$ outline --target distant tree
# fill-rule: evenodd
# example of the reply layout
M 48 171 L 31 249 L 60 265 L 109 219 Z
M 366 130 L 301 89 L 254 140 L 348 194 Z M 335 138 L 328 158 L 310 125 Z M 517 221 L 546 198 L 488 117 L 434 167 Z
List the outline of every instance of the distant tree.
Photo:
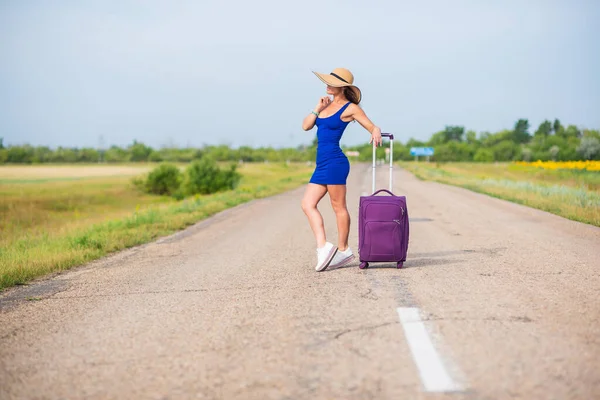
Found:
M 80 162 L 97 162 L 99 158 L 99 153 L 97 149 L 93 148 L 83 148 L 78 152 L 77 157 L 77 161 Z
M 560 131 L 556 132 L 557 136 L 559 136 L 567 138 L 577 138 L 581 137 L 581 131 L 574 125 L 570 125 L 565 129 L 561 129 Z
M 589 160 L 595 159 L 596 157 L 600 156 L 600 140 L 595 137 L 585 137 L 581 139 L 581 142 L 577 150 L 582 156 L 584 159 Z
M 478 144 L 477 135 L 478 134 L 474 131 L 470 130 L 466 132 L 466 142 L 469 144 L 473 145 Z
M 532 157 L 532 150 L 529 148 L 523 148 L 521 151 L 521 153 L 523 161 L 530 162 Z
M 29 145 L 24 145 L 22 146 L 9 146 L 7 149 L 6 158 L 6 162 L 11 163 L 22 163 L 29 164 L 34 161 L 34 148 Z
M 258 161 L 254 149 L 248 146 L 241 146 L 237 151 L 237 159 L 246 162 Z
M 427 143 L 428 146 L 436 146 L 441 145 L 447 142 L 447 138 L 446 133 L 445 131 L 438 131 L 432 135 L 430 139 Z
M 198 149 L 194 151 L 193 158 L 194 160 L 203 158 L 204 152 L 202 149 Z
M 527 119 L 519 119 L 515 124 L 513 132 L 513 141 L 517 143 L 528 143 L 531 137 L 528 131 L 530 126 Z
M 519 145 L 509 140 L 505 140 L 493 146 L 491 149 L 494 155 L 494 159 L 497 161 L 510 161 L 516 159 L 519 152 Z
M 393 153 L 394 160 L 410 160 L 414 158 L 410 154 L 410 148 L 399 143 L 398 145 L 394 144 L 394 155 Z
M 443 132 L 444 132 L 445 140 L 446 143 L 452 141 L 457 141 L 459 142 L 463 140 L 463 136 L 465 132 L 465 128 L 461 126 L 446 126 Z
M 32 158 L 32 162 L 35 163 L 42 163 L 49 162 L 52 160 L 52 156 L 53 152 L 52 151 L 49 147 L 43 146 L 39 146 L 34 148 L 34 153 Z
M 221 145 L 217 146 L 207 146 L 205 150 L 208 155 L 217 161 L 237 161 L 235 152 L 227 145 Z
M 580 144 L 580 138 L 567 138 L 562 146 L 559 145 L 560 151 L 556 160 L 563 161 L 578 160 L 582 158 L 580 154 L 578 154 L 577 149 Z
M 464 142 L 450 141 L 450 142 L 436 146 L 435 151 L 433 158 L 436 161 L 468 161 L 472 160 L 474 152 L 475 152 L 474 147 Z
M 152 151 L 148 158 L 148 161 L 153 162 L 159 162 L 163 161 L 163 159 L 161 153 L 157 151 Z
M 133 144 L 129 147 L 130 157 L 129 156 L 130 161 L 148 161 L 148 157 L 149 157 L 153 150 L 152 148 L 134 140 Z
M 0 149 L 4 149 L 3 140 L 2 136 L 1 138 L 0 136 Z
M 584 137 L 594 137 L 598 139 L 600 139 L 600 131 L 598 130 L 596 130 L 584 129 L 582 135 Z
M 506 141 L 510 141 L 514 143 L 514 131 L 508 130 L 504 130 L 493 134 L 488 134 L 485 138 L 482 134 L 481 145 L 484 147 L 492 147 L 501 142 Z
M 549 150 L 549 152 L 553 161 L 556 161 L 558 154 L 560 150 L 559 146 L 555 145 L 553 145 Z
M 406 146 L 410 148 L 413 147 L 422 147 L 426 145 L 426 143 L 415 139 L 414 138 L 410 138 L 407 142 Z
M 432 146 L 436 146 L 447 143 L 452 142 L 450 141 L 460 142 L 463 140 L 463 136 L 465 131 L 464 127 L 460 126 L 446 126 L 444 130 L 434 133 L 430 139 L 427 143 L 427 145 Z
M 538 128 L 534 134 L 534 136 L 539 137 L 546 137 L 550 135 L 552 131 L 552 124 L 550 121 L 546 120 L 540 124 Z
M 476 162 L 493 162 L 494 160 L 494 154 L 492 150 L 484 148 L 479 148 L 475 153 L 472 159 Z
M 567 140 L 563 137 L 559 136 L 551 135 L 544 141 L 545 147 L 543 147 L 549 150 L 552 146 L 556 145 L 560 148 L 564 148 L 567 144 Z
M 480 133 L 480 137 L 479 138 L 480 142 L 483 142 L 487 140 L 492 134 L 489 132 L 485 131 Z
M 553 125 L 553 130 L 555 134 L 559 134 L 559 133 L 563 128 L 559 120 L 560 119 L 555 119 Z
M 545 136 L 542 134 L 534 137 L 528 146 L 533 152 L 533 159 L 537 160 L 538 159 L 543 161 L 548 160 L 554 160 L 565 159 L 562 157 L 573 153 L 566 150 L 570 145 L 568 141 L 562 136 L 553 135 Z M 557 154 L 553 154 L 550 149 L 555 146 L 560 150 Z M 578 144 L 578 139 L 577 142 L 575 146 Z
M 128 160 L 128 155 L 127 151 L 117 146 L 114 145 L 107 149 L 104 155 L 105 159 L 105 161 L 110 162 L 124 162 Z
M 558 159 L 561 161 L 568 161 L 579 160 L 582 158 L 581 157 L 577 151 L 577 147 L 576 146 L 574 147 L 570 147 L 566 149 L 562 149 L 559 155 Z

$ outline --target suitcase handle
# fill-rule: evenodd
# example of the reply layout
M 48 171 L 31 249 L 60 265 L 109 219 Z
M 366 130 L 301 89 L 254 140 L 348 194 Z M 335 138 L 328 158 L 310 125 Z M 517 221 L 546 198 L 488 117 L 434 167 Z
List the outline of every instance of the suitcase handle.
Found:
M 385 192 L 393 196 L 395 196 L 392 192 L 386 189 L 381 189 L 372 194 L 373 196 L 376 195 L 381 192 Z
M 381 137 L 388 137 L 390 140 L 390 160 L 389 169 L 390 173 L 389 180 L 389 192 L 393 191 L 392 190 L 393 182 L 393 145 L 394 135 L 391 133 L 381 133 Z M 373 144 L 373 151 L 372 174 L 372 192 L 375 192 L 375 180 L 376 158 L 376 146 L 374 141 Z

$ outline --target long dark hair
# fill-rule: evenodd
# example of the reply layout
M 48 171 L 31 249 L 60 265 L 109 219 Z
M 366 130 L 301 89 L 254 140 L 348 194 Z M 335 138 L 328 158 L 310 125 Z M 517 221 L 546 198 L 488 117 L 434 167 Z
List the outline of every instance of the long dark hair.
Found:
M 349 101 L 355 104 L 359 104 L 359 100 L 358 97 L 351 87 L 350 87 L 347 86 L 343 88 L 343 93 L 346 98 Z

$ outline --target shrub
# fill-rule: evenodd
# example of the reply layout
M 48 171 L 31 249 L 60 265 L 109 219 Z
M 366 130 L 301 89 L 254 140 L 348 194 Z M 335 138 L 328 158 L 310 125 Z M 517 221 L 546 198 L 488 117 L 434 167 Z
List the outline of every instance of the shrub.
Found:
M 492 150 L 484 148 L 479 148 L 475 153 L 473 158 L 475 162 L 493 162 L 494 160 L 494 153 Z
M 153 162 L 159 162 L 164 161 L 162 156 L 159 152 L 155 151 L 152 151 L 149 156 L 148 159 L 148 161 Z
M 149 156 L 153 152 L 152 148 L 134 140 L 133 144 L 128 148 L 130 155 L 129 154 L 130 161 L 147 161 Z
M 504 140 L 494 145 L 491 149 L 494 155 L 494 159 L 488 161 L 507 161 L 515 159 L 519 149 L 519 146 L 512 141 Z
M 582 156 L 586 160 L 593 160 L 598 155 L 600 155 L 600 140 L 594 137 L 583 137 L 577 150 Z
M 161 195 L 172 195 L 179 189 L 182 181 L 181 173 L 177 166 L 167 163 L 163 163 L 152 170 L 149 174 L 144 185 L 146 192 Z
M 183 191 L 185 195 L 202 194 L 209 194 L 224 190 L 229 190 L 235 188 L 242 176 L 236 171 L 237 167 L 233 163 L 228 170 L 221 170 L 213 159 L 204 156 L 203 158 L 192 162 L 186 170 L 183 181 Z
M 553 161 L 556 161 L 558 155 L 560 150 L 559 146 L 555 145 L 553 145 L 549 150 L 549 152 Z

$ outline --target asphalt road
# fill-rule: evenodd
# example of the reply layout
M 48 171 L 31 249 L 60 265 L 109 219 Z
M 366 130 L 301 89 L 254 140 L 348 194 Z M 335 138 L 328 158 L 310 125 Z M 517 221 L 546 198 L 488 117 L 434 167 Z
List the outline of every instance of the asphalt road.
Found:
M 316 273 L 313 237 L 300 205 L 303 188 L 235 208 L 160 241 L 135 248 L 28 286 L 11 289 L 0 294 L 0 399 L 539 399 L 600 399 L 600 229 L 450 186 L 418 181 L 406 172 L 398 172 L 394 192 L 407 195 L 411 227 L 409 253 L 405 269 L 397 270 L 393 264 L 375 264 L 367 270 L 359 270 L 357 261 L 345 268 Z M 370 167 L 354 165 L 349 181 L 349 207 L 352 218 L 350 243 L 356 253 L 358 197 L 370 189 Z M 321 206 L 330 240 L 336 237 L 335 222 L 326 197 Z M 386 187 L 385 168 L 380 169 L 380 187 Z

